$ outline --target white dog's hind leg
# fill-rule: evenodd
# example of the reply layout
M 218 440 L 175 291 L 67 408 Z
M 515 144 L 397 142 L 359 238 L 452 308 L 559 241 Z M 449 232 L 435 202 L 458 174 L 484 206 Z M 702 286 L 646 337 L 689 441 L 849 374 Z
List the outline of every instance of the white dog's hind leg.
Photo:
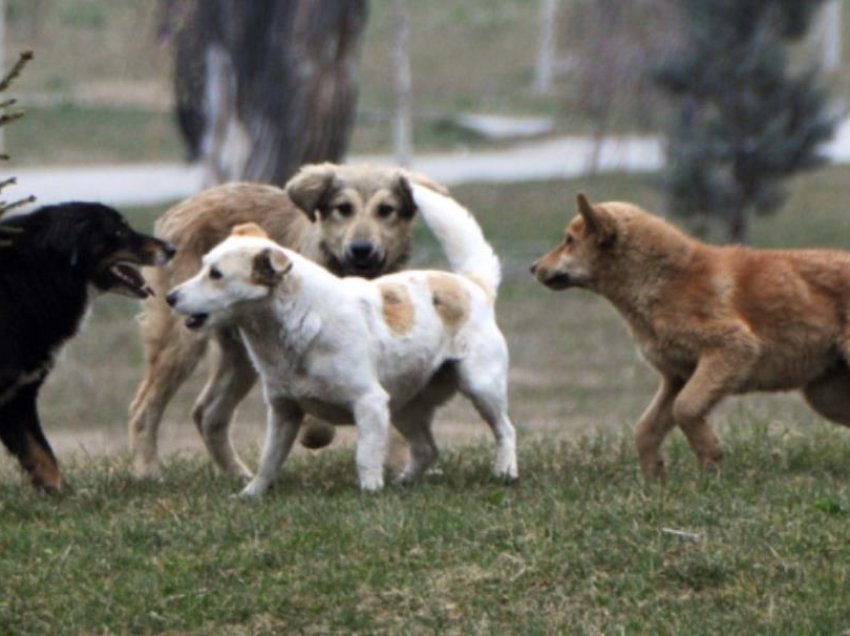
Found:
M 355 403 L 353 411 L 358 433 L 356 453 L 356 461 L 361 489 L 368 491 L 376 491 L 382 489 L 384 484 L 383 470 L 387 451 L 390 419 L 387 394 L 381 390 L 370 393 L 362 397 Z
M 497 451 L 492 474 L 498 477 L 513 480 L 518 479 L 518 470 L 516 450 L 516 433 L 507 413 L 507 349 L 502 339 L 499 347 L 488 347 L 486 342 L 475 349 L 473 354 L 458 364 L 460 391 L 470 399 L 478 412 L 490 427 L 496 441 Z
M 393 424 L 404 437 L 410 446 L 410 456 L 407 464 L 397 480 L 400 483 L 410 483 L 417 480 L 434 462 L 438 456 L 438 450 L 432 434 L 431 425 L 434 413 L 434 409 L 431 403 L 424 403 L 420 401 L 415 401 L 405 406 L 400 412 L 393 414 Z
M 267 420 L 267 432 L 257 473 L 239 495 L 243 497 L 258 498 L 263 496 L 278 477 L 283 463 L 287 457 L 297 436 L 303 417 L 301 410 L 293 403 L 282 401 L 276 401 L 269 404 Z

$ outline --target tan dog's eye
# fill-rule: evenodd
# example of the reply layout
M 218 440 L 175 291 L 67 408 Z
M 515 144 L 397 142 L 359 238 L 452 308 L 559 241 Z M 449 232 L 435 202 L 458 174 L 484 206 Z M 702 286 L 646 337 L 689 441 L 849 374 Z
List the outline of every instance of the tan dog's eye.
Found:
M 391 205 L 385 204 L 380 204 L 377 209 L 377 213 L 380 218 L 385 219 L 389 217 L 394 213 L 394 209 Z
M 215 268 L 211 268 L 209 272 L 209 277 L 214 280 L 217 280 L 222 278 L 222 274 L 219 270 Z
M 345 217 L 349 217 L 353 212 L 353 206 L 349 203 L 342 203 L 336 206 L 336 210 L 341 216 Z
M 565 244 L 568 248 L 574 244 L 575 240 L 572 234 L 567 234 L 565 238 Z

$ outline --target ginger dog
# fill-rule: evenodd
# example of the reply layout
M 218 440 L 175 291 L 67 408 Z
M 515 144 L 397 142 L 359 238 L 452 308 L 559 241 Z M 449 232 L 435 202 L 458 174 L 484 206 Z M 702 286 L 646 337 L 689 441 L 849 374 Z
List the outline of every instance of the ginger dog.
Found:
M 515 432 L 507 413 L 508 350 L 495 320 L 494 301 L 500 278 L 500 264 L 473 217 L 453 199 L 413 183 L 413 197 L 423 217 L 442 244 L 455 273 L 427 270 L 407 271 L 372 279 L 340 278 L 296 252 L 276 244 L 255 224 L 240 225 L 229 238 L 204 256 L 202 271 L 167 294 L 167 301 L 177 313 L 187 316 L 186 325 L 189 329 L 236 327 L 261 377 L 268 410 L 268 429 L 257 473 L 241 494 L 260 498 L 276 480 L 306 413 L 333 423 L 355 423 L 358 435 L 356 461 L 362 490 L 381 489 L 390 422 L 410 442 L 410 459 L 400 478 L 404 482 L 416 480 L 438 457 L 430 426 L 435 409 L 458 391 L 470 399 L 493 433 L 498 447 L 493 473 L 512 480 L 517 477 Z
M 801 390 L 808 404 L 821 416 L 847 426 L 850 421 L 850 253 L 836 250 L 762 250 L 737 246 L 717 247 L 698 242 L 664 221 L 628 203 L 611 202 L 592 206 L 583 195 L 578 195 L 578 215 L 567 225 L 565 240 L 535 262 L 531 269 L 538 281 L 555 291 L 575 287 L 590 289 L 608 299 L 626 320 L 643 356 L 662 376 L 657 394 L 637 424 L 635 440 L 643 474 L 652 478 L 666 475 L 661 446 L 669 431 L 677 425 L 684 433 L 702 469 L 715 469 L 721 459 L 721 447 L 706 418 L 724 396 L 759 391 Z

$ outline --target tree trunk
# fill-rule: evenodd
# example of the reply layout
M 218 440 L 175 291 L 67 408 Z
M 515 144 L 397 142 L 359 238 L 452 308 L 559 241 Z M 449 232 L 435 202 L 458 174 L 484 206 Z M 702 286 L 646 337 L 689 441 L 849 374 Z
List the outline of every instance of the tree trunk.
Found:
M 738 198 L 732 205 L 730 212 L 728 227 L 728 241 L 733 244 L 747 245 L 749 241 L 749 225 L 744 202 Z
M 356 68 L 368 11 L 368 0 L 161 0 L 167 10 L 181 13 L 182 22 L 174 30 L 176 62 L 175 67 L 175 89 L 179 124 L 190 156 L 205 167 L 205 185 L 238 180 L 284 184 L 300 165 L 307 162 L 342 161 L 348 146 L 357 104 Z

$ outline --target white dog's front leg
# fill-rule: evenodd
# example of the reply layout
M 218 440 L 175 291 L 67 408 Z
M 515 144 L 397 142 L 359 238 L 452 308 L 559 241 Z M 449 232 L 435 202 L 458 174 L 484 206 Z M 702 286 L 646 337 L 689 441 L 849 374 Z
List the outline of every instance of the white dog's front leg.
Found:
M 278 400 L 269 403 L 267 415 L 267 432 L 257 473 L 240 494 L 241 497 L 256 498 L 262 497 L 278 477 L 282 465 L 289 453 L 295 440 L 303 418 L 303 413 L 294 403 Z
M 361 489 L 369 491 L 376 491 L 382 489 L 384 484 L 383 470 L 387 450 L 390 419 L 387 394 L 382 391 L 369 394 L 361 398 L 354 406 L 354 416 L 358 433 L 356 459 Z

